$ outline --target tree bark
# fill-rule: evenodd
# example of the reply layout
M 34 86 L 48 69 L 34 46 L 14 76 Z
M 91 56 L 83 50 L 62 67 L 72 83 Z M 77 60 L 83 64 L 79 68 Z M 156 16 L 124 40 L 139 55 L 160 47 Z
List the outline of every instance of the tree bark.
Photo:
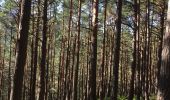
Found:
M 169 0 L 168 5 L 167 18 L 166 29 L 165 33 L 163 37 L 163 43 L 162 52 L 162 56 L 161 60 L 162 59 L 161 63 L 160 72 L 159 80 L 158 89 L 157 100 L 169 100 L 170 98 L 170 85 L 169 87 L 170 81 L 170 69 L 169 65 L 170 61 L 170 43 L 169 45 L 170 41 L 170 0 Z
M 115 50 L 114 54 L 114 58 L 113 71 L 113 86 L 112 91 L 113 89 L 113 94 L 111 98 L 111 99 L 116 100 L 118 99 L 118 82 L 119 76 L 118 78 L 119 74 L 119 66 L 120 52 L 120 47 L 121 43 L 120 45 L 121 39 L 121 25 L 122 11 L 122 0 L 118 0 L 117 12 L 118 16 L 117 23 L 116 22 L 116 27 L 117 31 L 116 29 L 117 33 L 116 34 L 115 47 L 114 52 Z
M 134 28 L 134 33 L 133 37 L 134 35 L 133 49 L 133 57 L 132 68 L 131 66 L 132 70 L 131 68 L 132 72 L 130 84 L 130 87 L 128 100 L 133 100 L 134 94 L 134 85 L 135 81 L 134 83 L 136 72 L 136 43 L 137 45 L 136 41 L 137 43 L 137 39 L 138 25 L 137 27 L 138 23 L 137 24 L 138 19 L 137 21 L 138 17 L 137 7 L 138 5 L 137 4 L 137 0 L 134 0 L 134 13 L 135 17 Z
M 33 56 L 34 61 L 33 66 L 33 76 L 32 83 L 33 81 L 31 88 L 31 98 L 29 99 L 34 100 L 36 100 L 36 77 L 37 69 L 38 55 L 38 44 L 39 34 L 39 30 L 40 16 L 40 0 L 38 0 L 38 6 L 37 4 L 38 10 L 37 20 L 36 27 L 35 41 L 34 45 L 35 43 L 34 50 L 34 56 L 33 54 L 34 58 Z
M 42 47 L 42 53 L 41 51 L 42 55 L 41 53 L 42 57 L 41 55 L 42 59 L 41 57 L 40 72 L 40 87 L 39 100 L 44 100 L 45 98 L 45 80 L 46 70 L 45 72 L 46 68 L 46 61 L 47 47 L 47 6 L 48 0 L 44 0 L 44 4 L 43 15 L 43 31 L 42 36 L 43 34 Z
M 89 71 L 90 75 L 90 83 L 89 85 L 90 89 L 89 94 L 90 92 L 90 100 L 97 100 L 96 93 L 96 75 L 97 59 L 97 41 L 98 25 L 98 8 L 99 0 L 94 0 L 93 3 L 93 10 L 92 25 L 92 31 L 93 29 L 92 38 L 92 47 L 91 51 L 92 49 L 91 53 L 92 51 L 91 60 L 90 73 Z
M 14 86 L 13 93 L 11 99 L 12 100 L 21 100 L 22 98 L 22 89 L 23 83 L 24 69 L 26 62 L 27 49 L 28 39 L 29 28 L 29 24 L 31 9 L 31 0 L 23 0 L 22 3 L 23 3 L 22 6 L 21 19 L 20 26 L 19 35 L 20 33 L 19 45 L 19 49 L 16 62 L 16 68 L 14 76 Z
M 76 53 L 77 59 L 75 71 L 74 84 L 74 91 L 73 94 L 74 92 L 73 100 L 77 100 L 77 89 L 78 79 L 79 65 L 80 62 L 79 59 L 80 45 L 80 27 L 81 13 L 81 0 L 79 0 L 79 4 L 78 13 L 78 35 L 77 46 L 77 50 L 76 51 L 77 55 Z

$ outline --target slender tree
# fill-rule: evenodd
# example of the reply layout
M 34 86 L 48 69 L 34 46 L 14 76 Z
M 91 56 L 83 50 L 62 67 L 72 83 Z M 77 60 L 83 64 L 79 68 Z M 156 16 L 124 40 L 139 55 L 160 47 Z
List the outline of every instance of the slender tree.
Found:
M 40 5 L 41 1 L 39 0 L 38 1 L 38 5 L 37 6 L 38 12 L 37 17 L 36 30 L 35 34 L 36 32 L 35 37 L 35 41 L 34 45 L 35 44 L 34 49 L 34 53 L 33 57 L 34 55 L 33 60 L 34 58 L 33 67 L 33 75 L 31 89 L 31 95 L 30 99 L 33 100 L 37 99 L 36 98 L 36 93 L 35 95 L 36 91 L 36 79 L 37 71 L 37 67 L 38 63 L 37 65 L 38 61 L 38 45 L 39 35 L 39 31 L 40 17 Z
M 9 56 L 10 54 L 9 62 L 8 75 L 8 86 L 9 84 L 8 89 L 8 100 L 10 100 L 10 96 L 11 88 L 11 67 L 12 53 L 12 40 L 13 32 L 13 28 L 11 26 L 11 32 L 10 36 L 11 34 L 10 39 L 10 52 Z
M 118 16 L 116 24 L 116 32 L 117 30 L 116 34 L 115 47 L 114 52 L 115 50 L 114 57 L 113 72 L 113 89 L 112 87 L 113 91 L 113 95 L 111 99 L 115 100 L 119 99 L 117 98 L 118 94 L 118 82 L 119 76 L 118 78 L 119 74 L 119 64 L 120 52 L 120 48 L 121 34 L 121 25 L 122 11 L 122 0 L 118 0 L 117 2 L 118 2 L 117 8 L 117 12 Z
M 78 34 L 77 47 L 77 51 L 76 49 L 77 56 L 76 54 L 77 58 L 77 59 L 75 71 L 74 84 L 74 94 L 73 99 L 76 100 L 77 100 L 77 91 L 78 77 L 79 65 L 80 61 L 79 60 L 80 46 L 80 27 L 81 13 L 81 2 L 83 1 L 79 0 L 79 4 L 78 17 Z
M 106 50 L 105 49 L 106 45 L 105 40 L 106 42 L 106 29 L 107 31 L 106 26 L 106 20 L 107 6 L 107 0 L 105 0 L 104 3 L 104 8 L 105 6 L 104 11 L 104 23 L 103 21 L 104 25 L 104 32 L 103 41 L 101 42 L 103 42 L 102 46 L 103 44 L 102 51 L 102 56 L 101 69 L 101 84 L 100 95 L 100 99 L 103 100 L 104 98 L 104 73 L 105 67 L 104 69 L 105 65 L 105 54 Z
M 135 74 L 136 70 L 136 60 L 137 62 L 136 57 L 136 51 L 137 37 L 138 28 L 137 24 L 138 26 L 137 20 L 138 22 L 137 18 L 138 20 L 138 13 L 137 8 L 138 4 L 137 6 L 137 0 L 134 0 L 134 11 L 135 15 L 134 13 L 135 17 L 135 19 L 134 23 L 135 21 L 134 26 L 134 35 L 133 50 L 133 57 L 132 68 L 131 66 L 132 70 L 131 80 L 130 87 L 129 96 L 128 100 L 133 100 L 134 94 L 134 84 L 135 76 L 136 72 Z
M 92 32 L 93 30 L 92 37 L 92 47 L 91 51 L 92 49 L 91 53 L 92 51 L 91 59 L 90 74 L 90 83 L 89 85 L 90 89 L 89 93 L 90 91 L 90 100 L 95 100 L 97 99 L 96 94 L 96 75 L 97 59 L 97 41 L 98 25 L 98 10 L 99 0 L 94 0 L 93 3 L 93 10 L 92 14 L 93 12 L 92 23 Z
M 44 0 L 44 4 L 42 5 L 44 5 L 43 14 L 43 30 L 42 37 L 43 35 L 42 46 L 41 58 L 42 56 L 41 61 L 40 67 L 41 65 L 40 70 L 40 87 L 39 100 L 44 100 L 45 98 L 45 82 L 46 68 L 46 61 L 47 47 L 47 9 L 48 3 L 47 5 L 48 1 L 49 0 Z

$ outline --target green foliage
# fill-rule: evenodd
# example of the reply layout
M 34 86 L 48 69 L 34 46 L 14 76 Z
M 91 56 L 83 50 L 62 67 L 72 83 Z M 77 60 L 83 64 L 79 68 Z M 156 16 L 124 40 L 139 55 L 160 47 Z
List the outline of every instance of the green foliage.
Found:
M 0 17 L 4 17 L 5 15 L 5 13 L 1 12 L 0 13 Z
M 119 94 L 118 99 L 119 100 L 127 100 L 127 97 L 125 96 L 120 96 Z
M 13 8 L 17 7 L 16 2 L 12 0 L 6 0 L 3 5 L 3 7 L 7 10 L 9 10 Z
M 157 95 L 153 94 L 150 96 L 150 100 L 156 100 L 156 96 Z

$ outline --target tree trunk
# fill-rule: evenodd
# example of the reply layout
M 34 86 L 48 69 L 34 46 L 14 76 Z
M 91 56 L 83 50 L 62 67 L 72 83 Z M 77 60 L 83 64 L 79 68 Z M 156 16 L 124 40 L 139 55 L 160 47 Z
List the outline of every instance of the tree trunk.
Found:
M 104 90 L 104 75 L 105 67 L 104 69 L 105 65 L 105 51 L 106 45 L 105 47 L 106 33 L 106 20 L 107 6 L 107 0 L 105 0 L 104 3 L 104 35 L 103 39 L 102 43 L 103 41 L 102 55 L 102 59 L 101 63 L 102 61 L 101 66 L 101 72 L 102 70 L 101 75 L 101 81 L 100 94 L 100 99 L 103 100 L 104 100 L 104 95 L 105 97 L 104 93 L 105 95 Z
M 128 100 L 133 100 L 134 94 L 134 85 L 135 81 L 134 83 L 136 72 L 136 46 L 137 42 L 136 44 L 137 40 L 137 36 L 138 28 L 137 24 L 138 26 L 137 20 L 138 22 L 137 18 L 138 20 L 138 14 L 137 9 L 138 5 L 137 4 L 137 0 L 134 0 L 134 11 L 135 15 L 134 13 L 135 17 L 134 28 L 134 35 L 133 50 L 133 57 L 132 68 L 131 66 L 132 70 L 131 68 L 132 72 L 130 84 L 129 96 Z
M 170 41 L 170 0 L 169 0 L 168 5 L 167 18 L 166 29 L 165 33 L 163 37 L 163 41 L 162 54 L 162 59 L 161 63 L 160 72 L 159 80 L 158 89 L 157 100 L 170 100 L 170 88 L 169 83 L 170 85 L 170 69 L 169 65 L 170 61 L 170 43 L 169 45 Z
M 16 62 L 16 68 L 14 76 L 14 86 L 13 93 L 11 99 L 12 100 L 21 100 L 22 98 L 22 89 L 23 83 L 24 69 L 26 62 L 27 48 L 28 40 L 29 24 L 31 9 L 31 0 L 23 0 L 22 3 L 24 4 L 22 4 L 21 21 L 19 33 L 20 35 L 19 45 L 19 49 Z
M 46 61 L 47 47 L 46 49 L 47 45 L 47 4 L 48 0 L 44 0 L 44 4 L 43 15 L 43 32 L 42 36 L 43 34 L 42 47 L 42 53 L 41 51 L 42 55 L 41 53 L 42 57 L 41 55 L 42 59 L 41 57 L 40 72 L 40 87 L 39 100 L 44 100 L 45 98 L 45 78 L 46 72 L 45 74 L 46 70 L 45 72 L 46 68 Z
M 10 56 L 9 61 L 8 75 L 8 100 L 10 100 L 11 86 L 11 64 L 12 60 L 11 62 L 12 58 L 12 42 L 13 30 L 11 26 L 10 42 L 10 49 L 9 54 L 10 52 L 9 56 L 10 54 L 9 58 Z
M 119 99 L 117 98 L 118 96 L 118 82 L 119 76 L 118 78 L 119 74 L 119 64 L 120 52 L 120 48 L 121 34 L 121 25 L 122 11 L 122 0 L 118 0 L 117 12 L 118 16 L 117 22 L 116 25 L 116 30 L 117 28 L 116 32 L 117 31 L 116 35 L 115 39 L 116 37 L 115 43 L 114 58 L 113 73 L 113 86 L 112 91 L 113 89 L 113 94 L 111 98 L 111 99 L 115 100 Z
M 76 51 L 77 55 L 76 53 L 77 59 L 75 71 L 74 84 L 74 91 L 73 94 L 74 92 L 73 100 L 77 100 L 77 92 L 78 78 L 79 64 L 80 63 L 79 58 L 80 44 L 80 27 L 81 13 L 81 0 L 79 0 L 79 4 L 78 17 L 78 35 L 77 46 L 77 50 Z
M 93 10 L 92 25 L 93 30 L 92 37 L 92 47 L 91 51 L 92 49 L 91 53 L 92 51 L 91 59 L 90 74 L 90 83 L 89 85 L 90 89 L 89 94 L 90 92 L 90 100 L 97 100 L 96 95 L 96 75 L 97 59 L 97 41 L 98 25 L 98 8 L 99 0 L 94 0 L 93 3 Z
M 37 17 L 36 30 L 35 38 L 35 42 L 34 45 L 35 43 L 34 50 L 34 55 L 33 60 L 34 58 L 33 69 L 33 76 L 32 83 L 33 81 L 31 88 L 31 98 L 29 99 L 34 100 L 36 100 L 36 77 L 37 69 L 38 55 L 38 43 L 39 33 L 39 29 L 40 15 L 40 0 L 38 0 L 38 13 Z
M 164 26 L 165 20 L 164 22 L 165 12 L 165 2 L 166 4 L 165 0 L 163 4 L 164 6 L 162 9 L 161 15 L 161 19 L 160 23 L 161 27 L 160 34 L 161 32 L 160 37 L 159 41 L 160 40 L 158 51 L 158 56 L 157 69 L 157 78 L 158 84 L 157 85 L 159 86 L 160 72 L 161 65 L 162 59 L 162 54 L 161 56 L 162 52 L 163 38 L 164 30 Z

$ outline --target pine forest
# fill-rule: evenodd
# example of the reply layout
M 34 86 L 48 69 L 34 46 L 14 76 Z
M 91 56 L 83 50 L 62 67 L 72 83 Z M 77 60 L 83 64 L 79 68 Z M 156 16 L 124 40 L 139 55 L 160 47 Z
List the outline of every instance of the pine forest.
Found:
M 0 100 L 170 100 L 170 0 L 0 0 Z

